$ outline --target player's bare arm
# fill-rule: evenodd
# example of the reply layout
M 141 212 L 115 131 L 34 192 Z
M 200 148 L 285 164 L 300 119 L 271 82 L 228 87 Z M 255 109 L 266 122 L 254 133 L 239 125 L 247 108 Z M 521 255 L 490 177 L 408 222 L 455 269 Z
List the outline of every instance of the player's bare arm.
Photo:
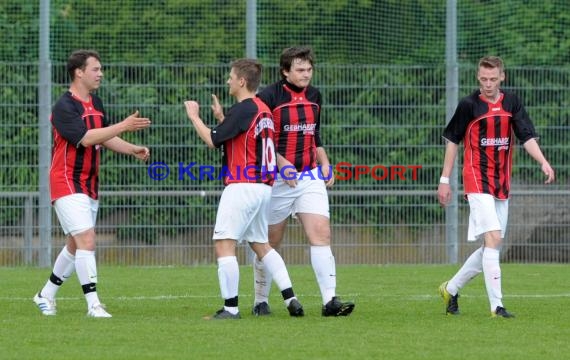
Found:
M 446 206 L 451 200 L 452 193 L 451 192 L 451 188 L 449 182 L 449 178 L 452 172 L 454 163 L 457 153 L 458 149 L 458 145 L 448 140 L 446 147 L 444 162 L 443 168 L 438 189 L 438 199 L 441 205 L 442 206 Z
M 150 150 L 146 147 L 136 145 L 128 142 L 118 137 L 115 137 L 107 141 L 102 144 L 104 147 L 115 152 L 128 155 L 131 155 L 140 160 L 145 161 L 149 160 L 150 154 Z
M 85 147 L 101 144 L 125 132 L 132 132 L 148 128 L 151 124 L 150 119 L 141 117 L 139 117 L 139 112 L 138 110 L 119 123 L 106 127 L 87 130 L 87 132 L 81 141 L 81 144 Z
M 552 183 L 555 179 L 555 174 L 549 163 L 544 156 L 535 138 L 530 139 L 523 144 L 523 146 L 530 156 L 537 161 L 541 165 L 541 169 L 546 176 L 545 184 Z
M 187 114 L 200 138 L 205 142 L 208 147 L 213 148 L 215 147 L 212 140 L 211 135 L 211 129 L 207 127 L 199 116 L 199 104 L 195 101 L 184 101 Z
M 317 163 L 318 162 L 320 166 L 320 170 L 323 176 L 325 183 L 326 187 L 332 187 L 335 181 L 335 177 L 330 166 L 330 162 L 327 155 L 326 150 L 322 147 L 317 147 L 316 152 Z

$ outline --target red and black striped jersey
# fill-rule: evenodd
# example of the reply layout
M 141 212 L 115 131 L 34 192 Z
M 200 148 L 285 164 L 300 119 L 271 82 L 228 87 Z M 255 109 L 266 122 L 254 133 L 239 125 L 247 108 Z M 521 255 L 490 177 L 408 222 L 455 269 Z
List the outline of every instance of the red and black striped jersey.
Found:
M 271 113 L 267 105 L 257 98 L 248 98 L 232 106 L 225 115 L 224 121 L 211 130 L 211 138 L 214 145 L 223 149 L 224 164 L 222 168 L 225 186 L 231 183 L 263 183 L 273 185 L 276 163 L 274 141 L 274 125 Z
M 101 100 L 95 95 L 91 95 L 89 102 L 85 102 L 74 96 L 70 92 L 66 92 L 56 103 L 52 109 L 51 120 L 53 131 L 53 138 L 52 159 L 50 171 L 50 189 L 52 202 L 64 196 L 76 193 L 83 193 L 94 199 L 98 199 L 98 179 L 100 156 L 100 145 L 85 147 L 80 143 L 88 130 L 108 126 Z
M 320 115 L 322 102 L 319 90 L 311 86 L 300 88 L 282 80 L 265 87 L 257 96 L 268 105 L 272 112 L 275 124 L 275 134 L 276 152 L 280 154 L 296 167 L 299 172 L 316 168 L 316 148 L 322 146 L 320 135 Z
M 515 94 L 501 90 L 500 97 L 496 103 L 491 103 L 477 90 L 460 101 L 452 118 L 444 131 L 443 137 L 457 145 L 463 140 L 464 147 L 463 170 L 464 193 L 484 193 L 493 195 L 496 199 L 508 199 L 511 181 L 513 145 L 514 135 L 522 143 L 538 137 L 534 127 L 521 101 Z

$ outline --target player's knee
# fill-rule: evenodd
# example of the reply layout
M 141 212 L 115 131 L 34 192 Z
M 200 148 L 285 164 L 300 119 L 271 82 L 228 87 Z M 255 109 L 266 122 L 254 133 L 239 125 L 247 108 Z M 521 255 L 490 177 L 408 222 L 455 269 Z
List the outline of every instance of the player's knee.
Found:
M 282 239 L 279 237 L 275 237 L 269 236 L 269 245 L 274 249 L 278 249 L 280 246 Z

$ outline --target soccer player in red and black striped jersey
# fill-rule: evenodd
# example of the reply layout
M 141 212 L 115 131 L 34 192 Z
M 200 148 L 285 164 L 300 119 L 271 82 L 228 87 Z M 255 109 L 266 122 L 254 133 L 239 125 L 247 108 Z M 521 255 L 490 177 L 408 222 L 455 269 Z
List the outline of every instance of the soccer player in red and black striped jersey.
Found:
M 240 59 L 233 62 L 228 80 L 229 94 L 238 101 L 224 115 L 217 97 L 213 95 L 212 113 L 221 122 L 212 129 L 208 128 L 199 117 L 199 104 L 195 101 L 186 101 L 185 105 L 187 114 L 201 139 L 211 148 L 222 147 L 224 155 L 223 168 L 225 172 L 224 181 L 225 187 L 219 203 L 213 237 L 218 266 L 219 283 L 224 306 L 210 318 L 216 319 L 239 319 L 238 297 L 239 269 L 236 253 L 237 243 L 245 240 L 273 277 L 282 294 L 286 306 L 291 316 L 298 317 L 304 315 L 304 311 L 293 291 L 291 281 L 283 259 L 268 243 L 268 226 L 267 219 L 272 185 L 274 181 L 275 154 L 274 147 L 274 124 L 270 109 L 254 95 L 261 81 L 262 65 L 254 59 Z
M 56 259 L 51 275 L 46 284 L 34 297 L 34 301 L 44 315 L 56 315 L 56 294 L 61 285 L 75 270 L 87 302 L 88 311 L 87 315 L 91 317 L 112 317 L 101 304 L 97 294 L 97 270 L 95 258 L 95 233 L 94 229 L 98 207 L 98 196 L 100 151 L 102 147 L 146 161 L 150 154 L 149 149 L 126 142 L 118 136 L 124 132 L 141 130 L 150 126 L 150 119 L 139 117 L 138 111 L 116 124 L 110 125 L 101 100 L 93 92 L 99 88 L 103 75 L 100 58 L 97 52 L 88 50 L 78 50 L 70 55 L 67 64 L 67 70 L 71 80 L 69 90 L 63 94 L 53 107 L 51 119 L 53 130 L 53 144 L 50 177 L 51 200 L 61 225 L 67 237 L 66 244 Z
M 347 316 L 355 309 L 353 302 L 343 302 L 336 295 L 336 271 L 335 261 L 331 248 L 331 242 L 329 205 L 326 187 L 334 184 L 334 176 L 320 136 L 320 119 L 322 104 L 320 91 L 310 84 L 313 73 L 314 57 L 311 47 L 292 47 L 284 50 L 280 58 L 280 66 L 281 80 L 266 87 L 258 95 L 271 109 L 275 123 L 275 140 L 279 172 L 272 191 L 269 225 L 269 241 L 272 247 L 278 248 L 283 238 L 289 215 L 299 218 L 310 244 L 310 257 L 322 297 L 322 316 Z M 254 313 L 261 315 L 270 313 L 268 302 L 271 280 L 258 259 L 254 259 L 254 282 L 255 288 Z
M 445 129 L 443 136 L 447 141 L 444 163 L 438 191 L 439 201 L 443 207 L 450 202 L 452 194 L 449 182 L 460 141 L 464 146 L 463 169 L 464 192 L 470 207 L 468 234 L 468 241 L 483 240 L 483 245 L 471 255 L 452 279 L 442 284 L 439 289 L 444 301 L 447 314 L 455 315 L 459 313 L 457 298 L 460 289 L 478 274 L 483 273 L 492 316 L 509 318 L 515 316 L 505 309 L 502 302 L 501 271 L 499 260 L 500 250 L 507 226 L 509 193 L 511 182 L 512 157 L 514 149 L 514 142 L 517 138 L 529 155 L 539 163 L 548 183 L 554 182 L 555 173 L 537 144 L 538 135 L 520 99 L 514 94 L 499 88 L 505 78 L 504 65 L 501 57 L 489 56 L 479 60 L 477 75 L 480 88 L 460 101 L 452 118 Z

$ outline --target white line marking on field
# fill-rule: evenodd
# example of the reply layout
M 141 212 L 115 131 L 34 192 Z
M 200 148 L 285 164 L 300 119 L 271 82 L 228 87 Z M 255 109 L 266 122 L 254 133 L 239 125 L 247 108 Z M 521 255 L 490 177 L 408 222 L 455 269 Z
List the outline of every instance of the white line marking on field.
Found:
M 512 298 L 529 299 L 534 298 L 538 299 L 547 298 L 565 298 L 570 297 L 570 293 L 562 293 L 558 294 L 509 294 L 502 296 L 505 298 Z M 410 299 L 417 300 L 429 300 L 433 298 L 440 298 L 440 295 L 412 295 L 406 296 Z M 461 294 L 461 298 L 487 298 L 487 295 L 484 293 L 480 295 L 467 295 Z M 406 297 L 405 295 L 395 295 L 393 296 L 383 296 L 386 297 Z
M 120 301 L 164 301 L 186 299 L 213 298 L 220 298 L 220 295 L 198 295 L 184 294 L 182 295 L 166 295 L 144 296 L 127 296 L 111 297 L 103 295 L 104 299 L 110 299 Z M 428 300 L 439 299 L 440 295 L 431 295 L 421 294 L 415 295 L 395 294 L 387 295 L 365 294 L 355 294 L 343 294 L 342 297 L 351 300 L 364 297 L 385 298 L 402 298 L 410 300 L 424 301 Z M 533 299 L 562 298 L 570 298 L 570 293 L 561 293 L 557 294 L 511 294 L 503 296 L 506 298 Z M 0 301 L 31 301 L 32 297 L 0 297 Z M 58 297 L 56 301 L 76 301 L 84 297 Z M 460 295 L 464 298 L 484 298 L 488 297 L 484 293 L 480 295 Z M 298 294 L 298 298 L 309 298 L 320 297 L 319 293 L 308 295 Z M 252 298 L 254 295 L 240 295 L 240 298 Z

